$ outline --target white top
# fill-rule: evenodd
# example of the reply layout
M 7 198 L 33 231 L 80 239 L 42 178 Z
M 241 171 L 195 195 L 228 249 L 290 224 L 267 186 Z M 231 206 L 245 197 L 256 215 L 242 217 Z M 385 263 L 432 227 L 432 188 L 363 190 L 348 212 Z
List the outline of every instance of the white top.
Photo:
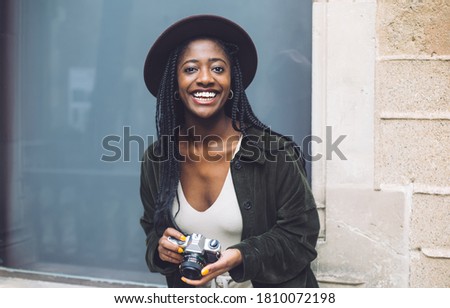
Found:
M 202 212 L 195 209 L 189 204 L 184 194 L 181 183 L 177 189 L 180 205 L 180 209 L 175 218 L 175 222 L 184 232 L 191 233 L 198 233 L 202 234 L 208 238 L 219 240 L 223 250 L 241 241 L 242 227 L 242 217 L 240 211 L 239 206 L 234 188 L 230 171 L 229 170 L 221 191 L 214 203 L 206 210 Z M 174 216 L 178 208 L 178 204 L 174 204 L 173 208 Z
M 229 169 L 221 190 L 217 198 L 211 206 L 206 211 L 198 211 L 191 206 L 185 197 L 181 183 L 179 181 L 177 192 L 179 199 L 175 198 L 172 209 L 176 224 L 185 232 L 189 233 L 199 233 L 210 239 L 217 239 L 221 243 L 222 251 L 231 246 L 241 242 L 243 223 L 239 205 L 233 183 L 230 169 Z M 231 281 L 229 275 L 223 275 L 218 277 L 211 285 L 221 287 L 251 287 L 251 282 L 238 283 Z M 242 137 L 241 137 L 234 153 L 233 157 L 240 147 Z M 226 280 L 225 284 L 221 280 Z M 178 205 L 178 199 L 180 204 Z

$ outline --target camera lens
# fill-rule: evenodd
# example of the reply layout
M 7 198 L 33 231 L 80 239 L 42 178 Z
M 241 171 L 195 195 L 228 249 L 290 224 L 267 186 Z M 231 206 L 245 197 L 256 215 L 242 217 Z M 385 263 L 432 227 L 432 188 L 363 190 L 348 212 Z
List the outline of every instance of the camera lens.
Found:
M 202 276 L 201 272 L 204 267 L 206 263 L 205 259 L 204 258 L 201 254 L 195 253 L 184 254 L 183 260 L 180 266 L 180 271 L 181 275 L 189 279 L 194 280 L 200 280 Z

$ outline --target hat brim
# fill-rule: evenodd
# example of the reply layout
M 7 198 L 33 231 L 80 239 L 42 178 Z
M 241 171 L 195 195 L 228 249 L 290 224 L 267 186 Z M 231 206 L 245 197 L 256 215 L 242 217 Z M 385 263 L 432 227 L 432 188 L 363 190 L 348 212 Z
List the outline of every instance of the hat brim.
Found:
M 196 37 L 208 37 L 217 38 L 223 41 L 237 45 L 239 49 L 236 55 L 239 61 L 242 74 L 243 84 L 246 89 L 249 86 L 255 76 L 257 65 L 257 52 L 254 44 L 247 32 L 234 22 L 219 16 L 211 15 L 195 15 L 183 19 L 175 23 L 165 30 L 158 38 L 150 49 L 145 62 L 144 69 L 144 80 L 147 87 L 153 96 L 157 96 L 158 90 L 164 70 L 170 54 L 176 47 L 185 42 Z

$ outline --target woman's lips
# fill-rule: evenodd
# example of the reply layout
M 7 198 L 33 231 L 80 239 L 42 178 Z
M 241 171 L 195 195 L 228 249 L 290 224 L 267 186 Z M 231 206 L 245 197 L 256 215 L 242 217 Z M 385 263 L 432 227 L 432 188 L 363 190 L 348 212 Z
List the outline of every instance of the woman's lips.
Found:
M 218 95 L 218 93 L 214 91 L 197 91 L 192 93 L 195 103 L 196 101 L 198 104 L 205 105 L 212 104 L 215 100 Z

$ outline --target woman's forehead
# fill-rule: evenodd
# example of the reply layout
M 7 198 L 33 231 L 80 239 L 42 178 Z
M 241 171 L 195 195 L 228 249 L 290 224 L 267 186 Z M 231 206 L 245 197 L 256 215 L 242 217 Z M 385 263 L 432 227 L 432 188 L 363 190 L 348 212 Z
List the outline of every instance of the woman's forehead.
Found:
M 188 42 L 182 50 L 180 54 L 180 58 L 191 57 L 198 57 L 202 56 L 211 55 L 220 56 L 221 58 L 225 58 L 225 60 L 230 61 L 229 56 L 226 51 L 223 45 L 218 41 L 214 39 L 210 38 L 197 38 Z

